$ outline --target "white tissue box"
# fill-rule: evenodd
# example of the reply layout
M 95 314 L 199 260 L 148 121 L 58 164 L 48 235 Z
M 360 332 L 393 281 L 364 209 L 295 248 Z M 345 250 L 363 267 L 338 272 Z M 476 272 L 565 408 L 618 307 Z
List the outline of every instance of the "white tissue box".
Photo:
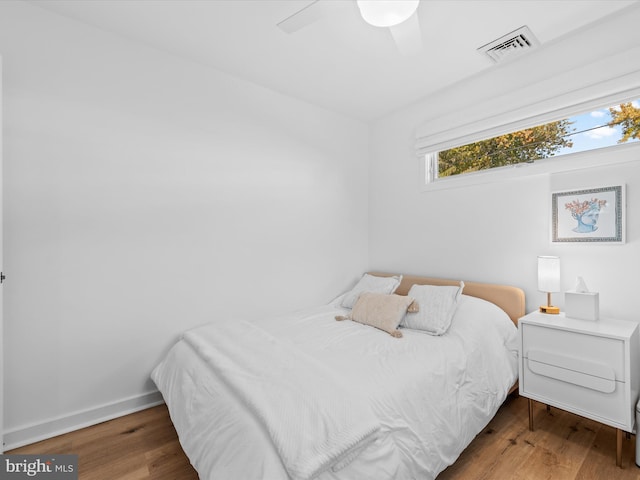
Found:
M 599 293 L 593 292 L 588 292 L 584 293 L 572 291 L 567 291 L 565 294 L 565 316 L 572 318 L 595 321 L 599 319 Z

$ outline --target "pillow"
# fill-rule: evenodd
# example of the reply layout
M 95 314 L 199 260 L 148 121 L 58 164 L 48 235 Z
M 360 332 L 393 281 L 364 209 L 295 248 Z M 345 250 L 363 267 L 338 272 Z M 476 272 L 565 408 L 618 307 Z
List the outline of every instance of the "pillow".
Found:
M 363 292 L 358 298 L 352 310 L 348 316 L 335 316 L 336 320 L 344 320 L 349 319 L 359 323 L 375 327 L 389 333 L 395 337 L 402 337 L 402 333 L 397 328 L 408 309 L 413 310 L 418 308 L 413 298 L 393 294 L 389 295 L 385 294 L 367 292 Z
M 408 296 L 414 298 L 419 305 L 419 311 L 415 313 L 408 313 L 402 321 L 402 326 L 413 329 L 422 330 L 432 335 L 442 335 L 449 329 L 451 322 L 464 287 L 464 282 L 460 282 L 460 286 L 413 285 L 409 291 Z
M 365 273 L 355 286 L 348 292 L 344 296 L 341 303 L 342 307 L 349 308 L 353 308 L 359 295 L 363 292 L 371 292 L 385 294 L 392 294 L 400 284 L 403 276 L 379 277 L 368 274 Z

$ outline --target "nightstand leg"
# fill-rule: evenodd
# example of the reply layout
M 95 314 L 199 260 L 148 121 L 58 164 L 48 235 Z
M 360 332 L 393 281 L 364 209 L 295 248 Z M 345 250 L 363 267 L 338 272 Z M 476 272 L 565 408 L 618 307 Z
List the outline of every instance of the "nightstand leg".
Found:
M 534 430 L 533 414 L 534 412 L 534 402 L 532 399 L 528 399 L 528 405 L 529 425 L 529 430 L 532 431 Z
M 617 442 L 616 457 L 616 466 L 618 467 L 622 467 L 622 430 L 620 429 L 616 429 Z

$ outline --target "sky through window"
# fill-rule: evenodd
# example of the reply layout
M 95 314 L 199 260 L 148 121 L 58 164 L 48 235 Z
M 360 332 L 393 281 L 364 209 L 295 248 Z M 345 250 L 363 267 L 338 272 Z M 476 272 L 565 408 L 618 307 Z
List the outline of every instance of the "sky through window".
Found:
M 565 147 L 556 152 L 555 156 L 600 148 L 618 144 L 622 136 L 622 128 L 620 125 L 608 126 L 612 119 L 609 108 L 603 108 L 583 114 L 570 117 L 569 120 L 572 124 L 573 131 L 569 137 L 573 143 L 573 147 Z M 640 108 L 640 99 L 630 103 L 636 108 Z M 631 138 L 626 143 L 635 142 L 639 140 Z

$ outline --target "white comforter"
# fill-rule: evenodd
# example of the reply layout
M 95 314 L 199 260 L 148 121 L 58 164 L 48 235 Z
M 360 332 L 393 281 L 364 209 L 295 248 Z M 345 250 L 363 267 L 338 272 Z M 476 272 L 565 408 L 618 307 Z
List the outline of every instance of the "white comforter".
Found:
M 198 328 L 184 334 L 184 339 L 207 364 L 211 371 L 225 383 L 247 409 L 248 414 L 255 418 L 265 429 L 290 477 L 295 480 L 311 480 L 327 469 L 338 470 L 376 439 L 381 424 L 368 406 L 367 400 L 341 381 L 337 374 L 304 353 L 247 321 L 227 321 Z
M 370 327 L 352 322 L 336 322 L 334 316 L 346 314 L 344 309 L 332 304 L 258 322 L 247 327 L 246 342 L 226 337 L 228 320 L 187 332 L 151 375 L 165 399 L 183 447 L 202 480 L 276 480 L 294 478 L 343 479 L 432 479 L 452 462 L 494 415 L 517 376 L 516 329 L 505 313 L 490 303 L 463 296 L 449 331 L 439 338 L 405 328 L 400 339 Z M 300 402 L 282 390 L 282 411 L 277 413 L 278 369 L 289 371 L 287 385 L 300 385 L 303 396 Z M 316 426 L 335 424 L 337 412 L 340 425 L 358 409 L 351 421 L 352 433 L 344 437 Z M 328 392 L 332 409 L 318 408 L 310 415 L 304 399 Z M 264 374 L 258 373 L 260 356 L 270 349 L 256 346 L 271 343 L 281 352 L 267 362 Z M 255 379 L 264 375 L 265 384 L 275 384 L 270 394 L 256 389 Z M 317 444 L 322 447 L 321 460 L 310 454 Z M 317 425 L 313 427 L 289 428 L 293 425 Z M 240 362 L 245 354 L 248 362 Z

